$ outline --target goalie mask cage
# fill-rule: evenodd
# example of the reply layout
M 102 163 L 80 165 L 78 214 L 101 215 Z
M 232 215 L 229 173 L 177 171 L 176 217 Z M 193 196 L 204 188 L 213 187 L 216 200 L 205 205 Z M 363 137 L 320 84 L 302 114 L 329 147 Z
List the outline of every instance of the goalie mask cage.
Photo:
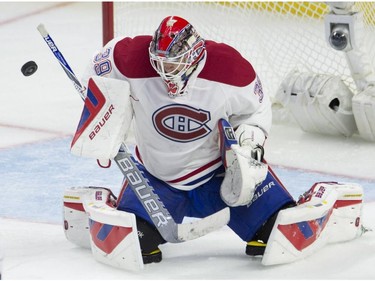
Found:
M 122 36 L 152 35 L 164 17 L 172 15 L 184 17 L 193 25 L 203 38 L 229 44 L 241 52 L 243 56 L 251 62 L 262 80 L 264 88 L 273 98 L 284 77 L 294 69 L 306 72 L 339 76 L 352 91 L 356 94 L 356 85 L 351 74 L 344 52 L 337 51 L 330 47 L 326 39 L 324 18 L 330 11 L 330 7 L 324 2 L 190 2 L 107 2 L 103 4 L 104 43 L 113 37 Z M 364 39 L 356 45 L 366 54 L 366 60 L 373 68 L 375 64 L 375 2 L 355 2 L 354 6 L 350 7 L 351 11 L 363 13 Z

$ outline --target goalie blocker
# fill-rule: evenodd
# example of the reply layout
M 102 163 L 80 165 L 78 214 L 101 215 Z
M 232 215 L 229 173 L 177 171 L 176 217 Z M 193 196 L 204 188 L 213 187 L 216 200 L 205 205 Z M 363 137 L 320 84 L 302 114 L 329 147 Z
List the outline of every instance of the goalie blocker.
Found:
M 123 141 L 126 139 L 128 131 L 130 127 L 133 115 L 133 111 L 130 99 L 130 87 L 128 82 L 109 78 L 104 78 L 99 76 L 95 76 L 89 79 L 86 99 L 84 108 L 82 112 L 81 118 L 71 145 L 71 153 L 80 156 L 99 159 L 103 161 L 114 158 L 117 154 Z

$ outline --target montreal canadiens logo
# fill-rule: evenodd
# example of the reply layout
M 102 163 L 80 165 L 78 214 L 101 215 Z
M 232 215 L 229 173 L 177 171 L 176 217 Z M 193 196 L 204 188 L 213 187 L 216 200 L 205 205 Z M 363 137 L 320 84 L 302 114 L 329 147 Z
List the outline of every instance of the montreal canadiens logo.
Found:
M 161 108 L 153 114 L 153 123 L 155 128 L 159 134 L 168 139 L 179 142 L 190 142 L 202 138 L 207 135 L 212 131 L 207 124 L 211 119 L 209 112 L 201 109 L 197 109 L 186 105 L 173 104 Z

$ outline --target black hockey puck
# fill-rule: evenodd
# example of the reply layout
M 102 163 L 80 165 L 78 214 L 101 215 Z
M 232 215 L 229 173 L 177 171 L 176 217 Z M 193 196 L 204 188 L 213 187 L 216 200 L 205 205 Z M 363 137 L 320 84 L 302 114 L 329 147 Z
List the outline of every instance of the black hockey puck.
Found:
M 36 63 L 34 61 L 30 61 L 26 63 L 22 66 L 21 71 L 22 72 L 24 76 L 29 76 L 33 74 L 37 71 L 38 67 Z

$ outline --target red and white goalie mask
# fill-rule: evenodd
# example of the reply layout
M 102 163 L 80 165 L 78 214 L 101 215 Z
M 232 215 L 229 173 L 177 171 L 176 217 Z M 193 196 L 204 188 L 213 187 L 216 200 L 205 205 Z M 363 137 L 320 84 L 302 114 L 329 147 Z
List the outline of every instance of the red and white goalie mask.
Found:
M 165 82 L 168 88 L 168 93 L 170 97 L 175 97 L 183 95 L 188 79 L 197 66 L 199 61 L 204 57 L 205 49 L 205 42 L 203 38 L 201 38 L 192 25 L 184 19 L 176 16 L 169 16 L 163 20 L 153 36 L 149 49 L 150 61 L 153 67 Z

